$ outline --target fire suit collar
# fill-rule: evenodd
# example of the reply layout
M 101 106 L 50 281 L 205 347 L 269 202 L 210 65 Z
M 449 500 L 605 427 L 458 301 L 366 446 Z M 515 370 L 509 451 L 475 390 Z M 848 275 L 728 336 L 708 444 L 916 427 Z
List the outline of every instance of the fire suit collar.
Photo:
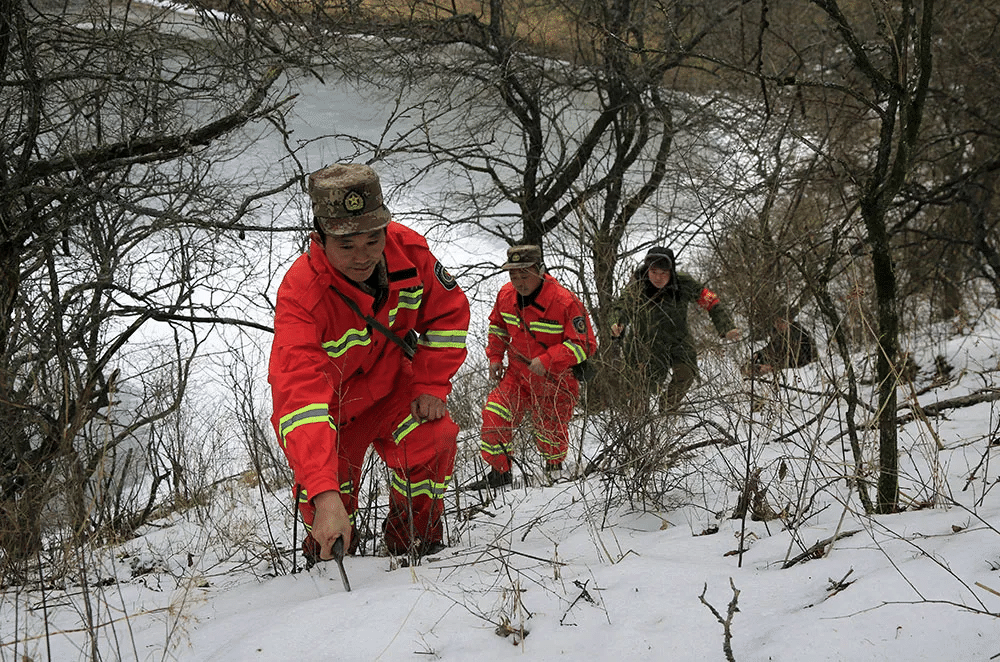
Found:
M 556 291 L 551 287 L 546 287 L 547 282 L 557 282 L 550 274 L 544 274 L 542 283 L 536 290 L 527 296 L 523 297 L 515 292 L 517 306 L 522 310 L 529 307 L 533 307 L 543 312 L 547 309 L 551 302 L 552 298 L 551 294 Z
M 522 309 L 534 305 L 536 300 L 544 285 L 544 280 L 539 285 L 533 292 L 526 296 L 523 296 L 518 293 L 516 296 L 518 307 Z
M 388 275 L 387 280 L 387 286 L 392 290 L 398 290 L 420 285 L 421 281 L 416 265 L 409 259 L 398 242 L 388 240 L 384 253 L 384 263 Z
M 387 239 L 382 262 L 376 272 L 379 276 L 379 283 L 389 290 L 398 290 L 420 285 L 421 281 L 415 264 L 409 259 L 399 241 L 399 237 L 395 230 L 393 223 L 387 229 Z M 343 291 L 357 290 L 357 285 L 335 270 L 326 257 L 323 245 L 315 235 L 310 246 L 310 262 L 323 290 L 333 284 Z M 370 296 L 370 292 L 364 292 Z

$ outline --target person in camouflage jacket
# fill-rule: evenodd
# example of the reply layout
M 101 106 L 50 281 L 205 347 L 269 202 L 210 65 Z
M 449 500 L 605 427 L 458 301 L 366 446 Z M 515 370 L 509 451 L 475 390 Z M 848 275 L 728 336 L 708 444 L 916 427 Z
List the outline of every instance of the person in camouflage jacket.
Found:
M 744 371 L 746 375 L 762 376 L 777 371 L 790 368 L 797 368 L 813 362 L 817 357 L 817 352 L 815 342 L 809 332 L 794 321 L 794 314 L 787 307 L 776 316 L 766 345 L 753 353 Z
M 693 302 L 707 312 L 720 336 L 728 340 L 738 340 L 740 335 L 727 308 L 722 304 L 718 296 L 689 274 L 677 271 L 673 252 L 667 247 L 654 247 L 648 251 L 643 263 L 636 271 L 632 282 L 616 303 L 612 312 L 612 337 L 622 341 L 622 356 L 626 366 L 635 370 L 635 386 L 648 403 L 648 397 L 658 392 L 660 412 L 675 410 L 699 374 L 695 345 L 688 323 L 688 308 Z M 670 381 L 664 390 L 663 384 L 669 376 Z

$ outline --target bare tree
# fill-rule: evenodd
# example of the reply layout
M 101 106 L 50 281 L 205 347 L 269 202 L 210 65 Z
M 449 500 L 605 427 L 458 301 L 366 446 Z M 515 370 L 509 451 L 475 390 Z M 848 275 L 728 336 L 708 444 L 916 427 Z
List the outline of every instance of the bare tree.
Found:
M 745 121 L 765 127 L 760 132 L 730 132 L 758 164 L 760 190 L 748 199 L 749 212 L 736 212 L 718 258 L 733 288 L 741 292 L 752 325 L 782 298 L 793 304 L 812 299 L 815 313 L 826 321 L 838 353 L 848 366 L 849 430 L 853 430 L 859 366 L 850 366 L 852 347 L 860 340 L 876 345 L 879 431 L 879 511 L 892 512 L 896 507 L 895 392 L 904 375 L 898 337 L 908 321 L 931 300 L 942 317 L 955 316 L 974 277 L 984 278 L 996 290 L 992 183 L 997 169 L 995 54 L 996 10 L 987 2 L 942 8 L 930 2 L 903 2 L 890 5 L 814 0 L 796 5 L 757 3 L 758 14 L 745 13 L 746 34 L 757 33 L 750 48 L 713 50 L 717 62 L 726 62 L 728 78 L 751 99 L 747 79 L 760 82 Z M 851 437 L 860 487 L 864 485 L 862 447 L 853 431 Z
M 892 239 L 903 190 L 915 167 L 933 66 L 932 41 L 936 11 L 932 0 L 865 7 L 852 3 L 843 7 L 835 0 L 809 0 L 796 13 L 770 14 L 767 5 L 761 5 L 759 48 L 744 70 L 756 72 L 770 108 L 784 88 L 794 91 L 783 100 L 802 108 L 804 117 L 817 127 L 833 122 L 838 128 L 830 141 L 820 143 L 807 137 L 805 143 L 816 150 L 851 184 L 846 219 L 857 210 L 865 230 L 864 239 L 875 289 L 879 440 L 878 511 L 891 512 L 897 509 L 898 465 L 895 418 L 899 352 L 900 319 L 897 277 Z M 822 27 L 814 34 L 823 38 L 810 44 L 797 31 L 811 20 Z
M 283 61 L 275 47 L 276 35 L 239 16 L 198 13 L 183 16 L 150 6 L 95 1 L 71 4 L 0 0 L 0 123 L 0 279 L 0 545 L 4 571 L 15 576 L 21 563 L 41 547 L 43 515 L 61 478 L 56 473 L 70 467 L 78 496 L 115 446 L 142 438 L 138 432 L 178 410 L 194 360 L 212 330 L 203 323 L 236 323 L 267 328 L 231 311 L 248 309 L 259 293 L 231 286 L 248 280 L 258 263 L 248 231 L 270 227 L 272 220 L 255 218 L 254 203 L 297 182 L 296 172 L 265 186 L 232 162 L 251 140 L 247 128 L 281 126 Z M 77 535 L 88 535 L 88 515 L 81 495 L 73 522 Z
M 936 303 L 934 310 L 942 319 L 956 316 L 976 280 L 984 280 L 992 290 L 994 302 L 1000 301 L 1000 246 L 997 241 L 1000 218 L 997 213 L 996 189 L 1000 164 L 1000 135 L 997 128 L 1000 110 L 1000 34 L 997 30 L 1000 18 L 993 3 L 977 0 L 960 6 L 947 4 L 936 9 L 935 34 L 936 52 L 925 115 L 921 148 L 916 155 L 918 177 L 910 177 L 902 192 L 909 212 L 900 220 L 904 258 L 902 263 L 908 291 L 927 292 Z
M 427 204 L 448 226 L 472 224 L 501 245 L 522 242 L 544 244 L 567 262 L 582 286 L 594 276 L 598 309 L 609 303 L 615 288 L 617 264 L 629 226 L 663 183 L 675 135 L 676 101 L 665 85 L 672 71 L 679 79 L 693 51 L 746 2 L 740 0 L 701 3 L 610 1 L 540 3 L 527 0 L 491 0 L 474 13 L 461 11 L 462 6 L 418 1 L 406 4 L 408 14 L 392 14 L 393 3 L 367 4 L 370 12 L 387 18 L 380 24 L 370 17 L 357 28 L 384 37 L 341 54 L 338 64 L 367 90 L 397 91 L 385 100 L 398 108 L 380 143 L 354 138 L 359 153 L 397 162 L 410 159 L 413 177 L 436 183 L 441 195 Z M 583 241 L 549 239 L 556 230 L 583 237 Z

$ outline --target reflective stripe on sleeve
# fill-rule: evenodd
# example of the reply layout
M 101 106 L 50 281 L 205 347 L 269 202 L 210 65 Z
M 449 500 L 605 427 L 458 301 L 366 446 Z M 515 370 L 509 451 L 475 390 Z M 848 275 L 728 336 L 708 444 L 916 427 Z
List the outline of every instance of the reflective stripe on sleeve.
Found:
M 302 425 L 314 423 L 327 423 L 332 430 L 336 431 L 336 425 L 329 413 L 329 406 L 325 403 L 315 403 L 307 405 L 284 416 L 279 419 L 279 429 L 283 447 L 287 448 L 288 436 L 292 431 Z
M 467 332 L 463 330 L 431 330 L 420 336 L 417 344 L 432 348 L 451 348 L 464 349 L 466 345 Z
M 497 336 L 501 338 L 509 338 L 510 336 L 508 332 L 503 328 L 497 325 L 493 324 L 489 325 L 488 334 L 491 335 Z
M 396 428 L 392 433 L 392 438 L 395 444 L 399 444 L 406 436 L 423 422 L 415 418 L 411 415 L 408 415 Z
M 569 349 L 577 360 L 576 362 L 579 363 L 587 359 L 587 355 L 581 346 L 575 342 L 566 339 L 562 344 Z
M 506 312 L 501 312 L 501 317 L 506 323 L 516 327 L 520 327 L 520 317 L 512 313 Z

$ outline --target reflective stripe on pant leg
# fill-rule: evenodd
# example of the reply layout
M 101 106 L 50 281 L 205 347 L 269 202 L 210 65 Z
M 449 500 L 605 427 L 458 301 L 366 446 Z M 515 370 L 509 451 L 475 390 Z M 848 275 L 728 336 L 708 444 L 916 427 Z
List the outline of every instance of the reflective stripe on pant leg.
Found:
M 535 441 L 542 458 L 547 462 L 562 462 L 567 455 L 569 443 L 568 422 L 572 415 L 576 400 L 576 395 L 563 389 L 556 389 L 543 395 L 535 400 L 532 415 L 533 422 L 535 429 Z
M 510 470 L 509 459 L 510 443 L 513 432 L 513 427 L 511 423 L 513 416 L 511 411 L 498 402 L 488 401 L 483 410 L 483 423 L 480 444 L 481 455 L 488 464 L 499 471 L 506 471 Z
M 432 421 L 424 421 L 408 429 L 407 433 L 400 438 L 400 442 L 376 443 L 376 449 L 383 457 L 392 471 L 390 483 L 390 506 L 385 525 L 386 547 L 393 553 L 404 553 L 413 544 L 420 545 L 443 541 L 442 515 L 444 508 L 443 499 L 452 475 L 457 447 L 458 426 L 448 416 Z
M 514 430 L 524 414 L 524 405 L 525 399 L 521 396 L 519 382 L 505 377 L 489 395 L 482 412 L 483 421 L 481 430 L 480 449 L 482 457 L 487 464 L 498 472 L 506 472 L 511 470 L 510 457 L 510 446 Z

